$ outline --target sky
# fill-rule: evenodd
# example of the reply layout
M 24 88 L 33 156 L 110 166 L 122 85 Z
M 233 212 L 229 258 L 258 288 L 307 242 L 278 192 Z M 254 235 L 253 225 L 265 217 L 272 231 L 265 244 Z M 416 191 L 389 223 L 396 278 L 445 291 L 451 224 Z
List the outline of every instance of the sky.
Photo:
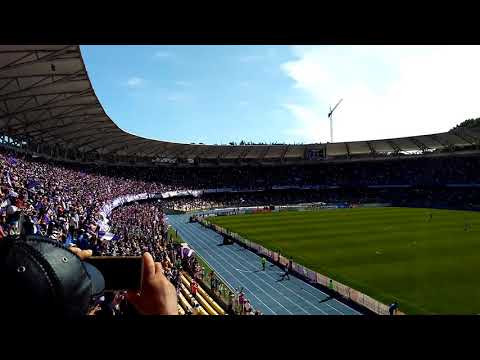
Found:
M 120 128 L 131 133 L 153 139 L 185 143 L 223 144 L 235 141 L 298 143 L 329 142 L 330 138 L 328 112 L 339 100 L 343 99 L 334 114 L 334 142 L 369 140 L 444 132 L 466 119 L 480 117 L 480 46 L 268 46 L 226 46 L 80 46 L 94 90 L 107 113 Z

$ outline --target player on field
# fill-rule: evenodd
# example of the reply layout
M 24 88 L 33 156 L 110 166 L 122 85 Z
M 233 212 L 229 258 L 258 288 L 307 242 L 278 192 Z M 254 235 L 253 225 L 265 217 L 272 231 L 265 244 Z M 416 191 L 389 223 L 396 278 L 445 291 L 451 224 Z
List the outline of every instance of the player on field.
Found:
M 284 274 L 283 272 L 281 280 L 285 280 L 284 279 L 286 276 L 288 280 L 290 280 L 289 273 L 289 267 L 287 264 L 285 267 Z
M 263 271 L 265 271 L 266 260 L 264 256 L 263 258 L 262 256 L 261 261 Z
M 397 301 L 394 301 L 389 307 L 389 311 L 390 315 L 395 315 L 398 309 L 398 305 L 399 306 Z

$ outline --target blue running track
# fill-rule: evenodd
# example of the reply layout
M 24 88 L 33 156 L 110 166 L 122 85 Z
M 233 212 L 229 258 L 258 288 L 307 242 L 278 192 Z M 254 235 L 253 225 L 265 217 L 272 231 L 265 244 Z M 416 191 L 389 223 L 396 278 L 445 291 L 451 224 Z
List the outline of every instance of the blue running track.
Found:
M 359 312 L 335 299 L 329 299 L 328 295 L 316 288 L 294 276 L 290 276 L 290 280 L 279 281 L 283 270 L 267 261 L 266 271 L 262 271 L 260 257 L 254 253 L 241 247 L 237 244 L 222 246 L 223 237 L 212 230 L 208 229 L 197 223 L 188 223 L 189 215 L 168 215 L 168 221 L 178 232 L 183 239 L 219 273 L 233 288 L 243 287 L 246 295 L 255 309 L 259 309 L 263 314 L 326 315 L 359 315 Z

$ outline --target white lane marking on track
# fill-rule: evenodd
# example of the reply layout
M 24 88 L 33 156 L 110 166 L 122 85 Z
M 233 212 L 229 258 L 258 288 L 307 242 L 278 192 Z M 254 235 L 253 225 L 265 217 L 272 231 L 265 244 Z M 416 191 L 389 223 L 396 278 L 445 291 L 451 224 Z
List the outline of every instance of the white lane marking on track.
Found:
M 267 297 L 271 299 L 286 310 L 289 314 L 294 314 L 291 312 L 280 303 L 274 298 L 255 283 L 249 279 L 245 278 L 247 279 L 249 283 L 253 284 L 256 288 L 260 289 Z M 189 234 L 190 235 L 194 238 L 195 238 L 200 242 L 203 244 L 204 242 L 200 236 L 199 235 L 201 234 L 195 233 L 185 227 L 184 227 L 180 230 L 182 231 Z M 227 270 L 225 266 L 221 265 L 221 266 L 233 276 L 238 279 L 235 275 L 231 274 L 231 272 Z M 252 296 L 253 295 L 266 306 L 268 307 L 266 304 L 257 297 L 252 292 Z M 203 250 L 208 253 L 210 253 L 209 249 L 204 248 Z M 218 260 L 215 261 L 219 264 L 221 264 L 222 263 Z M 212 258 L 214 258 L 213 254 L 212 256 L 211 254 Z M 246 277 L 246 276 L 242 274 L 242 276 Z M 272 312 L 274 311 L 270 309 Z
M 243 286 L 246 291 L 247 291 L 268 309 L 273 315 L 277 315 L 277 313 L 273 310 L 260 299 L 246 286 Z M 234 278 L 238 281 L 237 277 L 233 274 L 224 266 L 211 255 L 210 255 L 214 261 L 216 263 Z M 236 288 L 230 284 L 227 282 L 232 288 Z M 210 253 L 206 250 L 205 248 L 205 252 Z M 176 223 L 172 221 L 172 225 L 174 223 Z M 179 224 L 180 223 L 177 223 L 177 227 Z
M 206 234 L 201 234 L 187 227 L 183 227 L 182 230 L 198 240 L 201 244 L 206 244 L 207 247 L 210 240 L 203 237 L 208 235 Z M 251 280 L 243 274 L 239 273 L 244 277 L 257 288 L 269 298 L 271 299 L 279 305 L 289 313 L 293 315 L 293 313 L 282 304 L 278 301 L 270 294 L 264 290 L 256 283 Z M 274 288 L 264 280 L 260 279 L 267 285 L 282 295 L 284 295 Z M 230 255 L 222 250 L 223 254 L 228 257 L 232 258 Z M 308 314 L 307 312 L 297 305 L 296 306 L 301 310 Z M 241 264 L 239 260 L 233 259 L 240 264 Z M 208 249 L 204 248 L 204 250 L 208 252 Z M 287 300 L 291 301 L 289 298 L 284 298 Z
M 350 313 L 361 315 L 359 312 L 351 308 L 347 305 L 333 298 L 332 304 L 339 305 Z M 326 297 L 329 297 L 324 292 L 308 283 L 299 279 L 298 280 L 303 284 L 299 286 L 305 285 L 310 288 L 312 288 L 318 292 Z M 348 315 L 341 311 L 327 302 L 324 304 L 338 313 L 344 315 Z M 244 253 L 248 254 L 247 256 L 251 258 L 259 256 L 249 250 Z M 306 293 L 310 295 L 317 300 L 318 295 L 314 294 L 306 289 L 302 288 Z M 323 313 L 327 314 L 317 306 L 306 299 L 301 299 L 304 300 Z M 200 225 L 202 227 L 198 228 L 203 232 L 208 233 L 213 230 L 207 229 Z M 296 295 L 295 291 L 287 287 L 283 284 L 281 284 L 283 287 Z M 216 235 L 219 235 L 215 232 L 212 232 Z M 248 270 L 244 270 L 244 272 L 248 272 Z M 274 279 L 271 275 L 269 277 Z M 281 294 L 285 296 L 282 292 Z
M 335 299 L 331 302 L 336 305 L 339 305 L 345 309 L 350 313 L 356 314 L 360 314 L 355 310 Z M 329 296 L 319 289 L 304 281 L 297 279 L 303 284 L 301 285 L 306 285 L 314 289 L 326 297 Z M 348 315 L 341 311 L 327 302 L 324 304 L 336 312 L 342 315 Z M 320 308 L 316 305 L 306 299 L 301 299 L 320 311 L 325 314 L 327 314 Z M 247 256 L 251 258 L 259 256 L 251 251 L 247 251 Z M 281 284 L 285 289 L 291 292 L 298 297 L 298 294 L 293 290 L 287 287 L 283 284 Z M 318 296 L 305 289 L 303 290 L 309 294 L 315 298 Z M 212 230 L 207 229 L 200 225 L 201 227 L 200 229 L 207 233 Z M 278 292 L 283 295 L 284 295 L 286 299 L 292 301 L 282 293 Z M 269 273 L 267 276 L 275 280 Z M 231 253 L 235 256 L 232 249 Z M 228 254 L 225 250 L 226 256 Z M 214 234 L 218 235 L 215 231 Z M 248 269 L 243 271 L 249 271 Z M 304 312 L 305 310 L 302 308 Z
M 244 272 L 256 272 L 252 270 L 243 270 L 236 268 L 234 268 L 234 270 Z
M 266 281 L 256 274 L 259 280 L 279 294 L 287 301 L 289 302 L 306 314 L 311 314 L 302 307 L 296 303 L 292 301 L 289 297 L 275 288 Z M 227 250 L 222 249 L 223 254 L 234 262 L 239 263 L 237 264 L 243 265 L 239 260 L 235 258 L 236 254 L 231 255 Z M 207 244 L 212 239 L 206 239 L 207 234 L 203 234 L 197 233 L 197 239 L 203 243 Z M 260 288 L 261 290 L 281 306 L 288 312 L 292 314 L 289 310 L 267 292 Z M 314 305 L 313 306 L 326 315 L 328 315 L 323 310 Z M 194 234 L 192 230 L 184 228 L 185 231 L 191 233 L 189 234 Z M 283 287 L 285 288 L 291 291 L 291 290 L 284 286 Z M 244 276 L 246 275 L 241 274 Z
M 339 301 L 335 299 L 333 299 L 332 303 L 336 305 L 341 305 L 344 309 L 348 309 L 348 312 L 352 312 L 355 314 L 359 314 L 360 316 L 360 313 Z M 302 285 L 307 285 L 307 286 L 312 288 L 319 292 L 326 297 L 328 297 L 329 296 L 319 289 L 304 281 L 299 279 L 300 282 L 301 280 Z M 342 315 L 348 315 L 346 314 L 335 307 L 334 307 L 327 302 L 325 302 L 326 307 L 327 306 L 338 313 Z M 250 258 L 259 256 L 249 250 L 246 252 Z M 323 312 L 319 307 L 309 301 L 305 299 L 302 299 L 307 302 L 316 308 Z M 315 298 L 317 297 L 316 295 L 305 289 L 304 290 L 305 292 L 309 294 Z M 281 284 L 282 285 L 288 290 L 297 295 L 293 290 Z M 202 229 L 208 230 L 210 231 L 212 230 L 206 229 L 202 226 Z M 270 276 L 268 276 L 272 278 L 274 277 Z

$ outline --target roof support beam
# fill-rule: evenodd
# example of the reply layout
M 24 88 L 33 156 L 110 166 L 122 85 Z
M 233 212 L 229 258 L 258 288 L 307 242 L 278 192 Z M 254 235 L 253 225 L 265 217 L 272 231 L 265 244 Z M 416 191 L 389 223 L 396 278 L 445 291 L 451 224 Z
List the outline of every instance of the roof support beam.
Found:
M 41 135 L 40 136 L 44 134 L 47 135 L 51 135 L 58 136 L 58 134 L 63 132 L 70 127 L 77 125 L 82 125 L 82 123 L 70 123 L 70 124 L 62 126 L 53 127 L 49 129 L 51 131 L 46 131 L 43 129 L 40 131 L 37 130 L 37 132 L 33 134 Z M 99 122 L 100 123 L 92 124 L 93 125 L 98 125 L 96 126 L 91 126 L 86 130 L 81 131 L 86 131 L 90 133 L 94 131 L 98 131 L 99 129 L 103 129 L 112 128 L 110 124 L 106 124 Z M 24 134 L 33 136 L 32 132 L 26 132 Z M 71 131 L 75 131 L 77 130 L 73 130 Z
M 290 147 L 290 145 L 288 145 L 284 148 L 286 149 L 282 152 L 281 158 L 280 156 L 281 161 L 284 161 L 286 153 L 287 153 Z
M 137 144 L 135 144 L 135 149 L 133 150 L 137 153 L 142 151 L 141 150 L 145 148 L 146 147 L 152 147 L 152 140 L 147 139 L 143 139 Z
M 11 80 L 6 82 L 1 88 L 0 86 L 0 91 L 7 87 L 8 86 L 13 82 L 15 81 L 15 79 L 11 79 Z
M 81 147 L 87 146 L 96 142 L 107 134 L 113 133 L 113 134 L 117 133 L 119 134 L 114 136 L 108 137 L 108 140 L 121 138 L 127 136 L 127 134 L 122 132 L 118 133 L 119 131 L 120 130 L 116 129 L 111 131 L 102 133 L 101 135 L 94 140 L 87 143 L 77 145 Z M 111 145 L 116 144 L 116 142 L 106 142 L 101 145 L 93 148 L 88 151 L 91 152 L 98 150 L 98 149 L 107 147 Z
M 223 150 L 224 151 L 219 152 L 219 158 L 223 160 L 225 159 L 225 156 L 232 152 L 234 147 L 236 146 L 230 146 Z
M 57 123 L 53 126 L 45 128 L 35 129 L 30 130 L 22 131 L 22 134 L 32 135 L 35 134 L 45 132 L 52 130 L 70 126 L 77 124 L 95 125 L 103 122 L 93 121 L 90 120 L 98 118 L 103 118 L 105 115 L 99 116 L 85 116 L 84 114 L 80 114 L 75 116 L 63 117 L 56 119 L 51 120 L 57 120 Z M 67 123 L 63 120 L 68 119 L 76 119 L 74 118 L 89 119 L 85 121 L 74 121 Z M 20 129 L 26 129 L 25 125 L 20 127 L 12 127 L 13 130 Z
M 29 98 L 28 98 L 15 109 L 15 112 L 18 112 L 20 110 L 26 105 L 33 100 L 34 101 L 36 100 L 32 97 L 31 97 Z
M 248 155 L 249 151 L 250 151 L 250 147 L 249 146 L 245 146 L 245 149 L 239 157 L 240 160 L 241 158 L 241 160 L 245 159 L 246 155 Z
M 48 105 L 58 104 L 62 102 L 86 95 L 91 96 L 88 92 L 83 91 L 60 99 L 57 99 L 63 94 L 58 94 L 52 99 L 42 104 L 38 103 L 38 95 L 31 95 L 27 97 L 21 97 L 17 99 L 26 98 L 30 99 L 32 98 L 36 101 L 37 105 L 18 111 L 18 108 L 9 113 L 7 116 L 12 116 L 21 114 L 33 111 L 45 110 L 65 107 L 69 107 L 81 105 L 85 104 L 78 104 L 60 105 L 50 106 Z M 95 100 L 92 104 L 98 104 Z M 0 117 L 1 120 L 4 117 Z
M 187 146 L 185 150 L 179 153 L 178 152 L 178 157 L 181 158 L 189 156 L 189 152 L 191 155 L 192 151 L 192 150 Z
M 118 142 L 110 143 L 109 146 L 116 144 L 121 144 L 121 146 L 115 147 L 114 148 L 109 150 L 109 153 L 115 153 L 115 152 L 123 149 L 127 147 L 127 145 L 122 141 Z M 97 148 L 90 150 L 91 151 L 97 150 L 95 149 Z
M 23 98 L 35 96 L 37 97 L 42 96 L 60 96 L 68 94 L 75 94 L 73 95 L 80 94 L 89 93 L 93 96 L 93 92 L 91 88 L 90 88 L 78 91 L 53 92 L 50 92 L 38 94 L 32 94 L 11 96 L 3 98 L 2 100 L 16 100 L 20 98 Z
M 164 145 L 162 144 L 158 144 L 154 146 L 152 146 L 152 150 L 146 153 L 145 156 L 149 157 L 154 156 L 158 156 L 159 152 L 163 151 L 164 147 Z M 164 156 L 163 153 L 162 156 Z
M 195 158 L 201 158 L 201 156 L 207 152 L 209 147 L 208 145 L 200 145 L 204 147 L 204 148 L 199 151 L 195 156 Z
M 61 60 L 59 59 L 54 59 L 58 56 L 64 53 L 72 47 L 72 45 L 69 45 L 55 51 L 50 51 L 50 53 L 41 57 L 38 56 L 38 54 L 36 55 L 37 59 L 23 62 L 18 62 L 35 54 L 36 54 L 34 50 L 30 50 L 26 55 L 20 58 L 15 60 L 8 64 L 0 68 L 0 73 L 13 69 L 17 69 L 35 63 L 46 62 L 50 62 L 54 60 Z M 42 50 L 42 52 L 48 52 L 48 50 Z
M 53 75 L 48 75 L 43 77 L 39 80 L 37 81 L 25 88 L 22 88 L 19 83 L 18 78 L 15 78 L 17 85 L 17 90 L 11 91 L 7 93 L 0 95 L 0 97 L 7 97 L 13 94 L 25 92 L 36 88 L 39 87 L 53 83 L 53 80 L 51 83 L 45 84 L 41 84 L 43 83 L 47 80 L 51 79 L 54 75 L 52 74 Z
M 2 117 L 5 119 L 6 117 L 6 122 L 3 124 L 0 123 L 0 128 L 6 129 L 9 133 L 11 130 L 10 121 L 13 119 L 17 120 L 18 122 L 22 123 L 26 120 L 20 118 L 16 116 L 13 116 L 5 117 L 3 115 L 8 114 L 7 113 L 0 109 L 0 113 L 3 114 Z M 5 102 L 5 106 L 7 107 L 7 105 Z M 1 118 L 0 120 L 1 122 Z M 7 109 L 8 111 L 8 108 Z
M 258 160 L 264 160 L 265 156 L 268 152 L 270 148 L 270 146 L 266 146 L 264 151 L 262 152 L 258 158 Z
M 471 138 L 476 140 L 477 142 L 480 138 L 480 132 L 476 132 L 471 129 L 467 128 L 462 128 L 463 133 L 464 133 L 470 137 Z
M 416 138 L 413 137 L 407 138 L 412 142 L 423 152 L 429 150 L 429 146 L 428 148 L 426 145 Z
M 447 142 L 445 142 L 441 141 L 436 134 L 429 135 L 430 139 L 431 137 L 432 139 L 440 144 L 445 147 L 449 147 L 450 145 L 450 144 L 447 139 Z
M 373 145 L 370 141 L 366 141 L 366 143 L 368 146 L 370 150 L 370 152 L 372 155 L 376 154 L 376 150 Z
M 460 130 L 455 130 L 454 129 L 453 134 L 459 137 L 466 142 L 471 145 L 472 145 L 474 144 L 475 143 L 469 140 L 464 136 L 466 135 L 461 133 L 463 132 Z
M 47 127 L 43 127 L 32 129 L 28 129 L 28 126 L 23 125 L 17 126 L 12 127 L 13 130 L 22 130 L 25 134 L 47 131 L 54 129 L 58 129 L 65 126 L 69 126 L 73 124 L 91 124 L 100 123 L 103 121 L 91 121 L 89 120 L 106 117 L 104 115 L 100 115 L 90 116 L 83 114 L 79 114 L 74 116 L 68 116 L 54 117 L 44 121 L 42 124 L 48 124 L 53 121 L 53 122 L 57 121 L 53 126 Z M 39 125 L 39 122 L 31 125 Z M 65 122 L 65 120 L 70 120 L 70 122 Z M 79 121 L 81 120 L 87 120 L 85 121 Z
M 347 156 L 349 158 L 351 157 L 350 150 L 348 142 L 345 142 L 345 144 Z
M 97 107 L 97 105 L 95 104 L 83 104 L 81 105 L 69 106 L 66 111 L 60 113 L 54 116 L 51 116 L 47 119 L 43 120 L 45 122 L 44 123 L 58 119 L 59 117 L 73 113 L 77 111 L 84 110 Z M 42 116 L 46 113 L 49 112 L 50 114 L 50 109 L 47 109 L 44 111 L 38 116 L 34 119 L 27 122 L 23 122 L 23 126 L 20 126 L 16 128 L 27 128 L 42 121 Z
M 169 143 L 171 144 L 166 144 L 160 147 L 160 149 L 154 148 L 154 150 L 146 154 L 146 156 L 150 156 L 156 152 L 160 150 L 166 150 L 166 152 L 161 154 L 164 157 L 172 156 L 176 156 L 177 154 L 176 149 L 180 148 L 184 146 L 184 144 L 179 144 Z
M 85 75 L 83 69 L 70 74 L 71 75 L 61 77 L 48 83 L 44 83 L 44 81 L 49 79 L 50 78 L 55 77 L 55 74 L 45 77 L 26 88 L 21 89 L 4 94 L 0 95 L 0 99 L 4 99 L 9 97 L 13 94 L 19 94 L 24 93 L 28 91 L 40 88 L 51 86 L 55 84 L 67 81 L 72 79 L 78 76 L 79 75 Z
M 96 105 L 92 103 L 93 104 L 75 104 L 65 105 L 49 106 L 45 105 L 45 104 L 29 108 L 22 111 L 14 111 L 7 113 L 3 116 L 0 116 L 0 120 L 5 118 L 19 115 L 27 113 L 33 111 L 39 111 L 43 110 L 43 111 L 42 115 L 49 111 L 49 110 L 56 109 L 67 108 L 71 108 L 75 106 L 92 105 Z M 33 96 L 28 98 L 30 99 L 34 98 Z M 38 119 L 42 116 L 38 117 L 36 118 Z
M 96 133 L 97 133 L 100 128 L 92 128 L 87 134 L 83 133 L 80 137 L 76 134 L 67 138 L 65 137 L 59 137 L 58 135 L 50 133 L 42 134 L 44 135 L 39 136 L 44 142 L 47 141 L 51 141 L 51 140 L 55 143 L 59 143 L 59 142 L 71 144 L 72 141 L 85 138 L 86 137 L 90 137 Z M 102 135 L 106 134 L 108 132 L 105 132 L 101 134 Z M 99 138 L 102 138 L 101 137 L 99 134 Z
M 400 152 L 402 149 L 395 143 L 391 140 L 386 140 L 387 143 L 393 148 L 396 153 Z
M 115 134 L 119 133 L 119 130 L 110 126 L 106 127 L 100 127 L 92 128 L 87 131 L 77 135 L 68 137 L 63 137 L 62 140 L 67 141 L 74 141 L 77 147 L 81 147 L 89 145 L 94 143 L 100 139 L 104 138 L 109 139 L 116 138 L 114 137 L 109 137 L 105 135 L 111 134 Z M 78 142 L 78 140 L 82 140 L 86 138 L 89 139 L 95 139 L 85 143 Z M 102 130 L 106 129 L 109 131 L 103 131 L 100 133 L 98 133 L 98 130 Z M 107 146 L 109 143 L 104 142 L 102 146 Z M 126 135 L 122 133 L 118 135 Z
M 7 79 L 14 79 L 12 80 L 21 79 L 26 79 L 30 78 L 41 77 L 62 76 L 68 76 L 72 74 L 70 73 L 63 73 L 51 72 L 53 73 L 43 74 L 21 75 L 17 75 L 1 76 L 0 74 L 0 80 Z

